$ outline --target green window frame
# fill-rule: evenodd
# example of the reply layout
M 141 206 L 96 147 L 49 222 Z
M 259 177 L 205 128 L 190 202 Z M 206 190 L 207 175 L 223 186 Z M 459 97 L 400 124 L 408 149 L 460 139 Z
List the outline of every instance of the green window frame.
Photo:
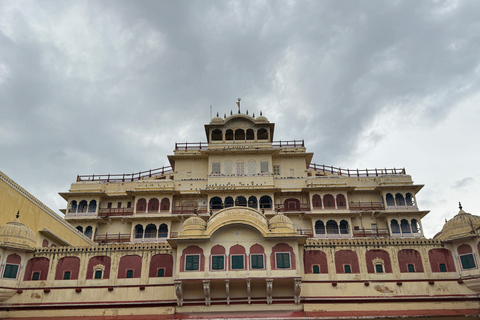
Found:
M 40 272 L 34 272 L 32 275 L 32 280 L 34 281 L 38 281 L 40 277 Z
M 252 269 L 264 269 L 264 255 L 262 254 L 252 254 L 251 257 L 251 261 Z
M 349 265 L 344 265 L 344 273 L 351 273 L 351 266 Z
M 224 270 L 224 261 L 225 259 L 223 255 L 215 255 L 217 256 L 212 256 L 212 264 L 211 269 L 214 270 Z
M 6 264 L 4 269 L 3 278 L 10 279 L 16 279 L 17 277 L 18 270 L 19 266 L 17 265 L 10 264 Z
M 384 269 L 382 264 L 377 264 L 376 263 L 375 268 L 376 273 L 384 273 Z
M 290 253 L 276 253 L 276 265 L 277 269 L 289 269 L 290 267 Z
M 186 255 L 185 260 L 185 270 L 188 271 L 198 271 L 199 269 L 199 255 Z
M 69 271 L 65 271 L 63 276 L 63 280 L 70 280 L 71 278 L 71 272 Z
M 130 270 L 127 270 L 126 274 L 126 278 L 133 278 L 134 273 L 132 269 L 128 269 Z
M 472 269 L 476 267 L 475 262 L 473 255 L 474 254 L 467 254 L 460 256 L 461 263 L 462 265 L 462 269 Z
M 415 268 L 413 264 L 408 264 L 407 266 L 408 272 L 415 272 Z
M 231 260 L 232 258 L 232 265 L 231 269 L 234 270 L 244 269 L 244 256 L 242 255 L 232 255 Z
M 102 279 L 102 270 L 96 270 L 94 275 L 94 279 Z
M 439 267 L 440 272 L 447 272 L 446 264 L 445 263 L 441 263 L 440 262 Z
M 158 269 L 157 273 L 157 277 L 165 277 L 165 269 L 161 268 L 163 269 Z

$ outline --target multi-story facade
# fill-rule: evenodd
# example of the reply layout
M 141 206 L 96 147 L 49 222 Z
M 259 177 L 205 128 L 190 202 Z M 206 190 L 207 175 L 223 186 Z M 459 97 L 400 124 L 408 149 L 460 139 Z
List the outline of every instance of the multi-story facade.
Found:
M 443 231 L 433 239 L 424 238 L 421 219 L 429 212 L 417 207 L 416 196 L 424 185 L 416 184 L 404 169 L 344 169 L 312 163 L 313 154 L 307 152 L 303 140 L 274 141 L 274 125 L 263 116 L 256 117 L 238 113 L 223 118 L 215 117 L 205 127 L 207 143 L 176 143 L 174 154 L 168 156 L 171 166 L 132 174 L 78 176 L 68 192 L 60 193 L 66 201 L 65 220 L 77 229 L 80 237 L 90 239 L 96 244 L 36 247 L 32 245 L 23 253 L 14 276 L 8 260 L 14 247 L 2 246 L 2 266 L 9 269 L 7 278 L 3 277 L 4 296 L 0 316 L 30 317 L 40 310 L 46 316 L 58 316 L 68 308 L 72 316 L 129 315 L 163 315 L 167 317 L 224 316 L 249 317 L 347 317 L 404 316 L 457 317 L 480 314 L 478 268 L 480 218 L 462 211 L 446 224 Z

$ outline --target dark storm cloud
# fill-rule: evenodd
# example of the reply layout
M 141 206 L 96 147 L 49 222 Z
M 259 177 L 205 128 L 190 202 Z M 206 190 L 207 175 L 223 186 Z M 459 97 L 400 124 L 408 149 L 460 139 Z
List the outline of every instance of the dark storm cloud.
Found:
M 380 113 L 395 111 L 399 123 L 410 122 L 432 127 L 448 115 L 460 100 L 478 90 L 480 24 L 478 20 L 480 5 L 475 2 L 352 1 L 144 1 L 10 2 L 0 3 L 0 141 L 2 170 L 34 194 L 66 190 L 77 174 L 136 172 L 167 165 L 166 155 L 172 153 L 175 141 L 204 141 L 203 124 L 209 121 L 210 105 L 222 115 L 236 109 L 235 100 L 242 97 L 242 109 L 258 114 L 260 110 L 276 124 L 277 139 L 306 139 L 309 151 L 316 152 L 314 162 L 338 165 L 353 152 L 364 132 Z M 372 144 L 382 140 L 382 133 L 376 133 L 369 138 Z

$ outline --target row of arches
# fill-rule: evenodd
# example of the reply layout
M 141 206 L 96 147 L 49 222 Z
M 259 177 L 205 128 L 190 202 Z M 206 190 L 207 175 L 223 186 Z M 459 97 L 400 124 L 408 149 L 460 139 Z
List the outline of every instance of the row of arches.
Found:
M 86 200 L 81 200 L 78 204 L 76 200 L 73 200 L 70 205 L 69 212 L 70 213 L 77 213 L 96 212 L 97 206 L 97 201 L 95 200 L 91 200 L 89 204 Z
M 387 251 L 379 249 L 375 249 L 366 251 L 365 258 L 368 273 L 393 273 L 393 268 L 389 254 Z M 432 272 L 455 272 L 456 269 L 452 253 L 447 248 L 430 249 L 428 253 L 430 265 Z M 417 272 L 421 273 L 424 272 L 423 260 L 419 251 L 412 249 L 402 249 L 397 252 L 398 264 L 398 268 L 401 273 Z M 336 273 L 360 273 L 359 261 L 357 252 L 350 250 L 339 250 L 334 253 L 334 264 Z M 317 273 L 324 274 L 328 274 L 328 262 L 327 255 L 324 251 L 318 250 L 312 250 L 304 252 L 304 272 L 307 274 Z
M 410 223 L 407 219 L 401 219 L 400 221 L 400 225 L 399 223 L 396 219 L 392 219 L 390 223 L 390 227 L 391 229 L 392 235 L 419 233 L 421 232 L 419 224 L 417 220 L 415 219 L 411 219 Z
M 91 226 L 87 226 L 84 230 L 83 226 L 80 226 L 80 225 L 76 227 L 77 230 L 82 233 L 89 238 L 92 239 L 93 233 L 93 227 Z
M 269 135 L 268 130 L 264 128 L 254 129 L 250 128 L 248 129 L 226 129 L 224 132 L 220 129 L 216 129 L 212 130 L 211 135 L 211 141 L 244 141 L 265 140 L 269 140 Z
M 87 268 L 86 279 L 109 279 L 111 275 L 112 258 L 108 256 L 94 256 L 89 259 Z M 143 258 L 138 255 L 126 255 L 119 258 L 117 277 L 118 279 L 133 278 L 140 278 L 141 274 Z M 81 264 L 81 259 L 74 256 L 69 256 L 59 259 L 55 272 L 55 280 L 77 280 L 79 276 L 79 272 Z M 35 257 L 28 260 L 24 276 L 24 281 L 38 280 L 43 281 L 47 280 L 50 266 L 50 260 L 45 257 Z M 173 273 L 173 257 L 169 254 L 157 254 L 152 256 L 149 262 L 149 277 L 171 277 Z
M 404 195 L 400 193 L 396 193 L 394 197 L 391 193 L 387 193 L 385 198 L 387 207 L 388 206 L 414 206 L 415 204 L 414 198 L 411 193 L 406 193 L 404 197 Z
M 134 228 L 134 239 L 146 239 L 167 238 L 168 236 L 168 228 L 167 224 L 163 223 L 161 224 L 160 224 L 158 228 L 155 224 L 148 224 L 145 228 L 142 224 L 137 224 Z
M 350 234 L 350 231 L 349 224 L 347 220 L 341 220 L 339 224 L 338 222 L 334 220 L 328 220 L 325 225 L 322 220 L 317 220 L 315 223 L 315 234 L 318 235 L 341 235 L 346 234 L 344 235 Z
M 261 209 L 271 209 L 273 205 L 272 199 L 269 195 L 260 196 L 259 203 L 256 196 L 245 197 L 246 196 L 238 196 L 234 199 L 232 196 L 228 196 L 223 200 L 219 197 L 212 197 L 209 202 L 210 206 L 210 209 L 215 210 L 236 206 L 250 207 L 256 209 L 260 208 Z
M 137 201 L 136 206 L 136 212 L 139 213 L 148 213 L 169 212 L 170 210 L 170 201 L 168 198 L 164 198 L 160 201 L 156 198 L 152 198 L 147 201 L 145 198 L 141 198 Z
M 346 199 L 344 195 L 342 194 L 337 194 L 335 197 L 331 194 L 327 194 L 323 196 L 323 197 L 317 194 L 314 194 L 312 198 L 312 204 L 314 209 L 334 209 L 332 208 L 339 209 L 346 209 Z

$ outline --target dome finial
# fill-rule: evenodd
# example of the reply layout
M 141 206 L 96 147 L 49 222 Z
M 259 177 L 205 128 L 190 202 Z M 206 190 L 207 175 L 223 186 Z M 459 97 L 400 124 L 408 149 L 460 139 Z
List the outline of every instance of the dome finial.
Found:
M 260 112 L 260 116 L 262 116 L 263 115 L 261 110 Z
M 217 110 L 217 115 L 215 116 L 219 117 L 219 114 Z
M 462 210 L 463 209 L 460 201 L 459 203 L 459 209 Z
M 233 112 L 232 109 L 230 115 L 233 115 Z
M 238 107 L 238 114 L 240 114 L 241 113 L 240 108 L 240 106 L 241 98 L 238 98 L 236 103 Z
M 20 214 L 18 210 L 16 216 L 17 220 L 18 219 Z
M 224 113 L 224 119 L 226 119 L 226 113 Z

